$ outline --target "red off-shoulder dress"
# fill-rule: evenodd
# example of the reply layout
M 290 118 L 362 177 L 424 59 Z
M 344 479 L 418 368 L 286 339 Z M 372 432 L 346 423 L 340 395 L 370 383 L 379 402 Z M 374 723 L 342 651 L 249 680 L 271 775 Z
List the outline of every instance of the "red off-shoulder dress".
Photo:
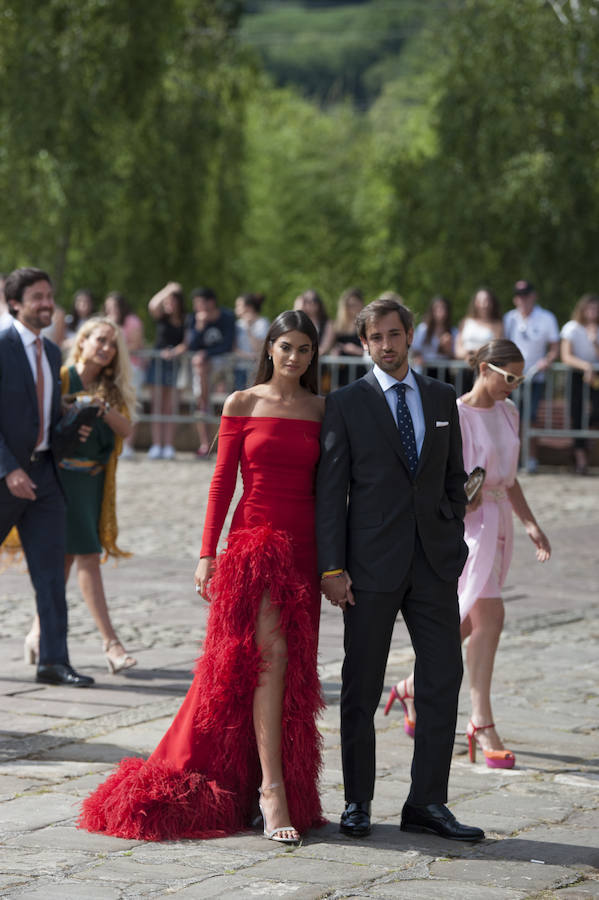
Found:
M 321 762 L 321 740 L 315 722 L 322 705 L 316 662 L 320 600 L 314 528 L 314 473 L 319 454 L 320 422 L 283 418 L 222 416 L 217 461 L 210 489 L 201 555 L 213 557 L 235 486 L 237 470 L 241 465 L 244 492 L 234 514 L 226 549 L 219 555 L 210 587 L 211 602 L 203 651 L 197 663 L 193 683 L 175 719 L 149 760 L 126 758 L 109 778 L 83 802 L 79 827 L 130 839 L 158 840 L 225 836 L 246 828 L 251 821 L 261 777 L 252 718 L 253 695 L 263 662 L 255 640 L 255 624 L 261 599 L 266 591 L 280 612 L 280 622 L 288 644 L 288 663 L 283 705 L 282 762 L 291 822 L 300 832 L 323 823 L 317 785 Z

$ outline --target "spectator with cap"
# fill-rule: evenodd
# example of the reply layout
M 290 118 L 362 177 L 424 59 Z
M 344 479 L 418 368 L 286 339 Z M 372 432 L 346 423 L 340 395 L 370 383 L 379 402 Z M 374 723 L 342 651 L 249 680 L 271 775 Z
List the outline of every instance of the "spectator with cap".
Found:
M 531 392 L 530 422 L 534 423 L 544 391 L 545 379 L 545 372 L 558 357 L 559 349 L 559 327 L 555 315 L 537 304 L 537 294 L 534 286 L 528 280 L 520 280 L 515 283 L 513 294 L 513 303 L 515 308 L 506 314 L 503 321 L 505 338 L 514 342 L 521 352 L 525 361 L 524 374 L 532 377 Z M 529 473 L 534 473 L 538 470 L 537 441 L 531 437 L 529 446 L 528 469 Z

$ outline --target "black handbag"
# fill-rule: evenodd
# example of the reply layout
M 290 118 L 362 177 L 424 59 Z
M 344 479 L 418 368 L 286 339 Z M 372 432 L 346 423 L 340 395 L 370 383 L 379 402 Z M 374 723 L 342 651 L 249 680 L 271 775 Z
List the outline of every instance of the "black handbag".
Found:
M 79 428 L 83 425 L 92 425 L 97 419 L 100 407 L 88 401 L 76 399 L 64 406 L 65 412 L 54 429 L 53 450 L 57 460 L 67 457 L 77 449 L 80 443 Z

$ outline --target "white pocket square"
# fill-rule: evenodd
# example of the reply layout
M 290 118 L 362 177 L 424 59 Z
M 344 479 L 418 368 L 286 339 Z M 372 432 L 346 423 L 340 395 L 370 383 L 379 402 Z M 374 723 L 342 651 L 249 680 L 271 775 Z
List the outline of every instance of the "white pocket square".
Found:
M 436 427 L 441 427 L 448 426 L 450 422 L 446 421 L 436 421 Z

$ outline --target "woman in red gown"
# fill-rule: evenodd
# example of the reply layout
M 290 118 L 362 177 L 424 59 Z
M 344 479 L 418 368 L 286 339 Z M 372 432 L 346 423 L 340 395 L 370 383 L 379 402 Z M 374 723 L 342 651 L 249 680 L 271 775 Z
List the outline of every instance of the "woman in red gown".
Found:
M 282 312 L 271 325 L 263 347 L 255 386 L 227 398 L 221 419 L 217 460 L 209 495 L 200 559 L 195 575 L 196 590 L 211 603 L 203 651 L 196 668 L 194 681 L 175 719 L 150 759 L 124 758 L 115 773 L 84 801 L 79 827 L 131 839 L 157 840 L 224 836 L 246 828 L 255 816 L 258 792 L 266 837 L 295 844 L 304 830 L 323 823 L 317 787 L 321 741 L 315 721 L 322 704 L 316 665 L 320 596 L 314 529 L 314 474 L 319 454 L 319 432 L 325 404 L 317 394 L 318 340 L 313 324 L 302 311 Z M 245 490 L 233 518 L 225 551 L 215 560 L 217 545 L 233 493 L 239 464 Z

